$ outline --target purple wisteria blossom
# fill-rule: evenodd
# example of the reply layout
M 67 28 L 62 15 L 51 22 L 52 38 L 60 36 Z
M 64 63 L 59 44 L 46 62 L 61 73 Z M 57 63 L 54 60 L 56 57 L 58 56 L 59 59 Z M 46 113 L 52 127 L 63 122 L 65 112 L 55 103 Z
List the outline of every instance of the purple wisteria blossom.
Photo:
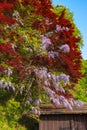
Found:
M 0 89 L 5 90 L 5 89 L 9 91 L 9 89 L 13 89 L 11 90 L 15 91 L 15 88 L 10 81 L 8 81 L 0 80 Z
M 25 106 L 26 106 L 32 103 L 33 101 L 33 100 L 30 96 L 25 102 Z
M 69 31 L 69 28 L 67 27 L 62 27 L 62 31 L 65 31 L 63 30 L 68 31 Z
M 62 80 L 63 82 L 68 83 L 69 81 L 70 76 L 65 74 L 62 74 L 59 76 L 59 80 Z
M 52 73 L 50 72 L 47 73 L 47 78 L 50 79 L 52 78 Z
M 63 96 L 59 96 L 55 97 L 51 97 L 50 100 L 57 108 L 59 105 L 63 105 L 71 110 L 72 110 L 72 104 L 70 104 L 68 100 Z
M 8 90 L 11 88 L 14 92 L 15 90 L 15 88 L 9 80 L 8 82 L 4 82 L 4 87 Z
M 53 80 L 53 85 L 55 90 L 58 91 L 60 90 L 59 85 L 59 83 L 54 81 Z
M 21 26 L 24 26 L 24 24 L 22 20 L 20 20 L 18 21 Z
M 32 106 L 31 111 L 33 114 L 37 114 L 37 110 L 34 106 L 33 108 Z
M 36 76 L 40 78 L 41 79 L 46 79 L 47 77 L 47 68 L 43 67 L 44 68 L 35 69 L 35 72 Z
M 65 53 L 69 53 L 70 52 L 70 48 L 68 44 L 63 44 L 65 45 L 62 45 L 59 49 Z
M 51 96 L 50 100 L 57 108 L 60 104 L 61 105 L 58 98 L 52 97 Z
M 66 93 L 65 88 L 65 87 L 70 81 L 70 76 L 63 73 L 58 75 L 53 74 L 52 72 L 48 72 L 48 69 L 43 67 L 43 68 L 36 69 L 35 72 L 37 78 L 38 76 L 39 80 L 36 81 L 39 82 L 41 81 L 43 84 L 45 93 L 50 97 L 50 101 L 53 102 L 54 105 L 56 106 L 61 105 L 65 105 L 63 106 L 70 108 L 68 109 L 72 109 L 72 102 L 68 100 L 63 96 L 58 96 L 57 93 L 58 91 L 64 93 Z M 39 105 L 40 104 L 39 100 L 37 100 L 33 103 L 36 105 Z M 34 111 L 35 113 L 37 112 L 35 111 Z
M 15 88 L 12 84 L 11 88 L 15 93 Z
M 12 14 L 12 18 L 13 17 L 17 19 L 19 19 L 20 15 L 19 12 L 15 12 Z
M 34 107 L 31 107 L 31 112 L 36 115 L 40 115 L 40 111 Z
M 66 84 L 68 84 L 70 80 L 69 79 L 69 75 L 64 74 L 56 75 L 55 75 L 50 72 L 48 72 L 47 68 L 43 68 L 45 67 L 37 69 L 36 68 L 35 72 L 37 79 L 40 79 L 38 80 L 37 81 L 39 85 L 39 82 L 44 83 L 42 84 L 46 87 L 51 87 L 57 91 L 61 91 L 61 92 L 65 93 L 64 86 L 65 88 Z M 49 90 L 51 90 L 47 88 L 47 92 Z
M 61 91 L 61 92 L 65 93 L 65 91 L 63 87 L 67 84 L 68 84 L 69 81 L 64 81 L 62 78 L 63 82 L 62 86 L 59 84 L 61 84 L 59 76 L 60 77 L 62 75 L 58 76 L 51 74 L 52 75 L 48 78 L 50 79 L 45 79 L 44 84 L 46 86 L 50 87 L 51 86 L 53 88 L 57 91 Z
M 77 100 L 77 101 L 74 102 L 76 106 L 80 107 L 81 106 L 83 105 L 83 102 Z
M 12 18 L 13 17 L 18 21 L 21 26 L 24 26 L 24 24 L 22 20 L 21 19 L 19 12 L 15 12 L 12 14 Z
M 45 50 L 50 46 L 48 45 L 51 45 L 52 44 L 50 39 L 47 37 L 43 35 L 41 36 L 42 42 L 42 49 Z
M 47 68 L 43 67 L 41 69 L 41 67 L 37 69 L 35 69 L 36 78 L 37 77 L 39 77 L 35 79 L 38 79 L 37 82 L 41 82 L 42 83 L 44 87 L 43 86 L 44 91 L 49 97 L 50 100 L 56 107 L 60 105 L 63 105 L 71 110 L 73 109 L 73 105 L 81 106 L 80 105 L 82 104 L 78 102 L 73 101 L 75 100 L 71 98 L 70 99 L 66 99 L 64 96 L 56 94 L 59 92 L 61 92 L 65 94 L 66 93 L 65 86 L 70 83 L 70 76 L 63 73 L 56 75 L 51 72 L 49 72 Z M 34 101 L 34 105 L 38 106 L 40 105 L 40 101 L 41 100 L 37 99 Z M 37 109 L 33 108 L 32 110 L 34 114 L 38 113 Z M 40 86 L 41 88 L 41 83 Z
M 48 57 L 54 58 L 59 56 L 59 53 L 57 52 L 51 51 L 49 52 L 48 53 Z
M 56 32 L 62 31 L 62 30 L 61 26 L 57 25 L 56 26 Z
M 4 80 L 0 80 L 0 88 L 4 87 L 3 86 Z
M 41 99 L 36 99 L 34 103 L 35 105 L 40 106 L 41 102 Z
M 22 95 L 23 92 L 25 88 L 25 85 L 22 85 L 20 88 L 20 94 Z
M 48 20 L 50 19 L 48 19 L 45 20 L 46 25 L 51 25 L 53 23 Z
M 52 80 L 56 82 L 60 81 L 59 80 L 59 75 L 57 75 L 51 74 Z
M 12 70 L 9 68 L 6 70 L 5 71 L 6 75 L 9 76 L 12 74 Z
M 63 104 L 63 105 L 71 110 L 72 110 L 72 106 L 64 96 L 60 96 L 59 99 L 60 103 Z
M 72 105 L 70 106 L 74 106 L 74 102 L 72 98 L 71 98 L 67 101 Z
M 44 80 L 44 84 L 45 86 L 49 86 L 50 88 L 51 85 L 49 81 L 48 80 Z
M 49 88 L 45 88 L 45 92 L 51 97 L 54 97 L 55 96 L 55 92 Z
M 78 106 L 79 107 L 83 106 L 83 102 L 77 101 L 76 101 L 73 99 L 72 98 L 68 99 L 67 99 L 63 96 L 58 96 L 54 97 L 51 97 L 50 100 L 57 108 L 59 105 L 63 105 L 71 110 L 72 110 L 74 105 Z
M 67 27 L 61 27 L 60 25 L 56 25 L 56 31 L 55 32 L 65 31 L 63 30 L 68 31 L 69 31 L 69 28 Z

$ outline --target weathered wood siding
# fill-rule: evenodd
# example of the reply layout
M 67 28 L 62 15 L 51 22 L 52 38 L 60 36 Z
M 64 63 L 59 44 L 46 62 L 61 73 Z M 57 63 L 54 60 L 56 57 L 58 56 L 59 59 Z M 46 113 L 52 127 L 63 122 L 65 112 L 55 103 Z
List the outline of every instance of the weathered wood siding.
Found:
M 87 130 L 87 114 L 61 114 L 57 115 L 41 115 L 40 117 L 39 130 Z
M 73 106 L 73 110 L 68 110 L 70 109 L 63 107 L 65 106 L 58 106 L 57 108 L 52 105 L 53 104 L 46 105 L 42 105 L 41 108 L 41 112 L 39 126 L 39 130 L 87 130 L 87 103 L 84 103 L 84 105 L 80 107 Z

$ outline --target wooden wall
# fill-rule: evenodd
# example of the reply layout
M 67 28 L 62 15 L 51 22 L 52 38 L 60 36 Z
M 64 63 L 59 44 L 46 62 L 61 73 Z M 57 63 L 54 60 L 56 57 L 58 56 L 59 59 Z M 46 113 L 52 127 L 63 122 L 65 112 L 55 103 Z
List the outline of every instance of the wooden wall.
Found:
M 47 115 L 41 115 L 40 117 L 39 130 L 87 130 L 87 114 L 51 114 Z

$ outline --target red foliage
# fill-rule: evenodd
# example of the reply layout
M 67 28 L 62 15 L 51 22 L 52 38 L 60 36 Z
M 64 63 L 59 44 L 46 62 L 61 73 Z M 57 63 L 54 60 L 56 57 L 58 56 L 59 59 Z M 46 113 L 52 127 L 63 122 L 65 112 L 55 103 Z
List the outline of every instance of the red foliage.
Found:
M 1 14 L 3 11 L 5 13 L 9 11 L 7 10 L 11 11 L 13 9 L 13 5 L 8 3 L 0 3 L 0 10 Z
M 0 15 L 0 23 L 5 24 L 6 24 L 10 25 L 15 23 L 17 21 L 15 19 L 11 18 L 8 17 L 1 14 Z
M 14 5 L 7 3 L 0 3 L 0 23 L 5 24 L 11 25 L 12 24 L 16 22 L 16 20 L 12 18 L 8 17 L 8 15 L 10 12 L 11 10 L 12 12 L 13 6 Z
M 16 54 L 12 47 L 13 46 L 9 43 L 5 43 L 7 44 L 0 44 L 0 53 L 4 54 L 8 54 L 14 56 Z
M 1 66 L 0 64 L 0 77 L 2 75 L 5 69 L 2 64 Z

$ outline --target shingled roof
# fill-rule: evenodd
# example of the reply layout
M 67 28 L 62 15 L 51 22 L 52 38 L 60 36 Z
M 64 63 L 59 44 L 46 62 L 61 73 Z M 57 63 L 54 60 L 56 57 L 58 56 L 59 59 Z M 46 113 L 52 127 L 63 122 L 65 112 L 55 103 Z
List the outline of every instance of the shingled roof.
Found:
M 84 103 L 81 107 L 73 106 L 73 108 L 71 111 L 70 109 L 65 107 L 61 105 L 57 107 L 55 107 L 55 106 L 51 104 L 46 104 L 48 105 L 44 104 L 43 104 L 40 106 L 41 110 L 41 115 L 45 115 L 54 114 L 87 114 L 87 103 Z

